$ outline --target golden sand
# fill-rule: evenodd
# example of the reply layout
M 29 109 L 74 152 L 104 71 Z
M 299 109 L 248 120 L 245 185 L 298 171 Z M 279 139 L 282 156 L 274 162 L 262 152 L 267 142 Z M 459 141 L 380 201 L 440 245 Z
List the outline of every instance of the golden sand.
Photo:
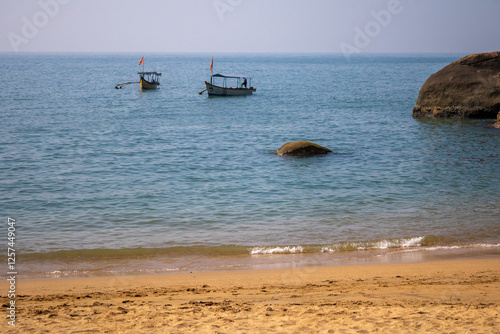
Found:
M 304 268 L 300 269 L 265 270 L 135 276 L 119 276 L 91 278 L 17 281 L 16 326 L 12 328 L 4 317 L 0 332 L 17 333 L 421 333 L 500 333 L 500 259 L 481 260 L 456 260 L 433 262 Z M 7 282 L 1 282 L 0 287 L 4 311 L 9 300 L 3 292 L 8 290 Z

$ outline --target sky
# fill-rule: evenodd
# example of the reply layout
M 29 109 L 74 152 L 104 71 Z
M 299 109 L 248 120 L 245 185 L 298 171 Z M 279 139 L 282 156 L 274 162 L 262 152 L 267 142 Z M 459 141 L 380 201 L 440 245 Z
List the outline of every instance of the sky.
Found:
M 15 0 L 0 0 L 0 52 L 43 52 L 172 53 L 341 53 L 349 55 L 357 53 L 388 53 L 443 52 L 474 53 L 500 50 L 500 0 Z

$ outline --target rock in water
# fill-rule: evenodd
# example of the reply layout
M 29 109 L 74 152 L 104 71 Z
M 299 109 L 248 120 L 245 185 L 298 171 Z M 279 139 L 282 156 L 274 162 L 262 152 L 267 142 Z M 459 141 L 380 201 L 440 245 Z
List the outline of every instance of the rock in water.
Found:
M 462 58 L 448 65 L 428 78 L 421 88 L 413 113 L 413 117 L 447 117 L 470 118 L 494 118 L 500 110 L 500 51 L 486 53 L 474 54 Z
M 311 142 L 305 141 L 297 141 L 295 142 L 290 142 L 285 144 L 280 148 L 276 152 L 276 154 L 281 156 L 285 155 L 296 156 L 305 156 L 320 155 L 325 154 L 333 152 L 327 148 Z
M 500 128 L 500 111 L 497 115 L 497 121 L 494 125 L 494 127 L 498 128 L 499 130 Z

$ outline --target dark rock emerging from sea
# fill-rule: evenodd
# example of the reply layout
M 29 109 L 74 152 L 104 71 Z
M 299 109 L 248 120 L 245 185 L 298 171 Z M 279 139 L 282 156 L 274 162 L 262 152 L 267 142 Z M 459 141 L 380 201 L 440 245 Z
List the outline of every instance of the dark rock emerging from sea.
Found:
M 448 65 L 428 78 L 421 88 L 413 113 L 413 117 L 445 117 L 468 118 L 495 118 L 500 111 L 500 51 L 486 53 L 474 54 L 462 58 Z
M 298 141 L 294 142 L 290 142 L 285 144 L 280 148 L 276 152 L 276 154 L 281 156 L 285 155 L 296 156 L 309 156 L 326 154 L 332 152 L 332 151 L 327 148 L 311 142 L 305 141 Z

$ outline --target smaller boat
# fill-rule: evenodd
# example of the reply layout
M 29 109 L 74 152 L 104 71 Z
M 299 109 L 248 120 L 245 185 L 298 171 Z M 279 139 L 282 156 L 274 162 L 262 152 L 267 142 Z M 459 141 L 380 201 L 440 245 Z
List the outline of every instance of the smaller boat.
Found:
M 205 81 L 206 89 L 209 96 L 236 96 L 253 95 L 251 94 L 257 90 L 251 86 L 251 78 L 247 76 L 243 75 L 235 75 L 213 74 L 210 78 L 210 82 Z M 214 78 L 222 78 L 222 82 L 218 86 L 214 82 Z M 228 86 L 228 84 L 231 85 L 233 86 Z
M 152 90 L 157 89 L 160 84 L 159 79 L 161 75 L 161 73 L 153 72 L 137 72 L 140 76 L 140 87 L 145 90 Z
M 114 87 L 117 89 L 120 89 L 127 85 L 139 83 L 142 90 L 153 90 L 157 89 L 160 84 L 159 82 L 159 78 L 161 75 L 161 73 L 153 72 L 144 72 L 144 58 L 143 56 L 138 64 L 143 66 L 143 72 L 138 72 L 138 73 L 140 77 L 140 81 L 138 82 L 128 82 L 120 84 L 118 84 Z

